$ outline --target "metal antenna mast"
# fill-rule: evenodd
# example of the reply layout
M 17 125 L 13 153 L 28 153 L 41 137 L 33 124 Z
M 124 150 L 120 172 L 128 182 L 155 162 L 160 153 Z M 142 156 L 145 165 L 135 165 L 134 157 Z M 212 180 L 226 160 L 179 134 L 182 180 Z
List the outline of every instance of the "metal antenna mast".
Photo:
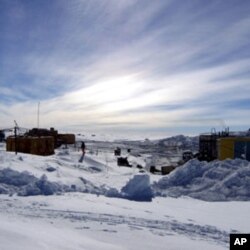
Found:
M 17 140 L 17 131 L 19 128 L 19 127 L 16 121 L 14 120 L 15 125 L 14 129 L 15 143 L 15 153 L 16 155 L 18 151 Z
M 38 106 L 37 115 L 37 128 L 39 128 L 39 123 L 40 109 L 40 102 L 38 102 Z

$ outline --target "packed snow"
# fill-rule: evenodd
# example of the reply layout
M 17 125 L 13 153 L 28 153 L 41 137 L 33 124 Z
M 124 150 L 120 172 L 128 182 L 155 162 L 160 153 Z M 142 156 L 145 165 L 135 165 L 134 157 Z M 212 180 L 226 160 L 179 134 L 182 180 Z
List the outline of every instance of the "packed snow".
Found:
M 156 193 L 158 195 L 177 197 L 184 196 L 189 196 L 198 199 L 209 201 L 234 201 L 238 200 L 243 201 L 250 201 L 250 164 L 248 161 L 237 159 L 231 160 L 229 159 L 221 162 L 217 161 L 211 162 L 209 163 L 196 160 L 191 160 L 184 165 L 178 168 L 168 176 L 162 178 L 157 182 L 153 186 Z
M 87 151 L 82 163 L 78 163 L 81 153 L 77 147 L 59 148 L 54 155 L 45 157 L 5 151 L 5 143 L 0 143 L 0 249 L 7 250 L 30 249 L 51 249 L 55 250 L 84 249 L 190 249 L 229 249 L 229 233 L 246 233 L 250 231 L 249 211 L 250 207 L 250 163 L 239 159 L 234 160 L 216 161 L 209 163 L 192 160 L 177 168 L 167 176 L 153 175 L 147 171 L 151 159 L 156 158 L 161 162 L 170 162 L 180 156 L 180 152 L 163 151 L 157 142 L 141 141 L 134 142 L 124 141 L 109 142 L 92 139 L 86 142 Z M 114 149 L 119 146 L 122 150 L 122 156 L 129 160 L 131 167 L 118 167 Z

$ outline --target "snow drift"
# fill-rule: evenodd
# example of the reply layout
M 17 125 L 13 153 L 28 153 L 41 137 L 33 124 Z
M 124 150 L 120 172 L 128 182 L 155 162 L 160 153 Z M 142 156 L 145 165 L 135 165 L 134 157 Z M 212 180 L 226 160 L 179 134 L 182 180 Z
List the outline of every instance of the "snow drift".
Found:
M 16 193 L 21 196 L 40 195 L 50 195 L 61 192 L 66 191 L 67 187 L 61 185 L 57 183 L 48 181 L 47 176 L 42 174 L 41 178 L 37 178 L 26 171 L 22 172 L 20 172 L 7 168 L 6 169 L 0 170 L 0 194 L 12 194 Z
M 191 160 L 184 165 L 178 168 L 168 176 L 162 178 L 152 185 L 156 196 L 171 196 L 173 197 L 188 196 L 199 199 L 209 201 L 231 201 L 235 200 L 246 201 L 250 201 L 250 163 L 246 161 L 238 159 L 233 160 L 215 161 L 209 163 L 196 160 Z
M 121 198 L 138 201 L 151 201 L 153 197 L 153 193 L 150 184 L 150 179 L 148 175 L 135 175 L 132 179 L 128 181 L 126 185 L 119 192 L 117 189 L 104 186 L 98 187 L 88 180 L 83 178 L 84 177 L 79 177 L 83 185 L 79 186 L 73 185 L 69 186 L 54 182 L 49 181 L 45 174 L 38 178 L 34 176 L 30 173 L 26 171 L 20 172 L 14 170 L 8 168 L 0 170 L 0 194 L 7 194 L 11 195 L 16 194 L 20 196 L 48 195 L 58 194 L 68 192 L 78 192 L 94 194 L 99 195 L 103 195 L 108 197 L 112 197 Z
M 121 196 L 128 199 L 138 201 L 152 201 L 153 196 L 153 192 L 150 185 L 150 180 L 149 175 L 143 174 L 137 174 L 130 180 L 127 183 L 121 190 Z
M 77 192 L 93 194 L 139 201 L 150 201 L 156 196 L 169 196 L 173 197 L 188 196 L 198 199 L 209 201 L 250 201 L 250 163 L 240 159 L 210 162 L 210 163 L 191 160 L 168 175 L 164 177 L 156 175 L 152 176 L 146 173 L 140 174 L 138 169 L 134 168 L 121 168 L 117 167 L 117 160 L 114 156 L 111 150 L 109 154 L 101 152 L 97 155 L 90 155 L 86 156 L 83 163 L 78 163 L 79 153 L 72 149 L 67 150 L 59 149 L 56 155 L 49 157 L 45 157 L 22 154 L 17 155 L 4 151 L 0 151 L 0 194 L 6 194 L 11 195 L 16 194 L 20 196 L 45 195 L 61 194 L 67 192 Z M 150 178 L 154 180 L 154 183 L 150 182 Z

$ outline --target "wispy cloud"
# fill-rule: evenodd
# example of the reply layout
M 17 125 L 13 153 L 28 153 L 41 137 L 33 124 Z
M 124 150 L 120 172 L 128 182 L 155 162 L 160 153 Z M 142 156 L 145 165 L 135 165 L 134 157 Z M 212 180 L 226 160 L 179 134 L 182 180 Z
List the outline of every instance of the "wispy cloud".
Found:
M 0 120 L 7 125 L 15 118 L 28 127 L 34 126 L 37 102 L 41 100 L 41 120 L 44 126 L 60 126 L 74 129 L 82 124 L 85 129 L 108 129 L 120 131 L 128 130 L 161 131 L 174 133 L 173 126 L 179 126 L 178 133 L 183 127 L 183 133 L 187 131 L 195 133 L 213 126 L 221 126 L 219 120 L 225 120 L 228 126 L 246 128 L 250 120 L 246 114 L 249 108 L 246 102 L 250 100 L 249 83 L 250 50 L 249 45 L 250 32 L 249 27 L 250 21 L 249 17 L 250 5 L 247 1 L 218 1 L 200 2 L 131 0 L 127 1 L 67 0 L 63 1 L 44 1 L 42 5 L 20 1 L 11 4 L 6 1 L 1 3 L 4 10 L 1 20 L 5 25 L 0 41 L 0 89 L 2 96 L 0 102 L 1 110 L 6 110 Z

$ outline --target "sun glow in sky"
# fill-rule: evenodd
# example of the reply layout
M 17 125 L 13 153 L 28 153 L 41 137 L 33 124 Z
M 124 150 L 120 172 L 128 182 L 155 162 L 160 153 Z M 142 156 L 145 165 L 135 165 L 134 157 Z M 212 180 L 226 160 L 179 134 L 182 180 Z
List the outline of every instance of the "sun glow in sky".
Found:
M 246 0 L 208 1 L 190 0 L 186 1 L 176 0 L 153 1 L 149 0 L 38 0 L 34 1 L 14 0 L 0 0 L 0 127 L 10 127 L 16 119 L 21 127 L 31 128 L 36 126 L 37 105 L 40 101 L 40 122 L 42 127 L 51 127 L 78 132 L 90 131 L 96 133 L 134 134 L 143 137 L 162 137 L 182 133 L 187 135 L 208 132 L 213 128 L 220 130 L 227 126 L 234 130 L 247 130 L 250 126 L 250 1 Z

